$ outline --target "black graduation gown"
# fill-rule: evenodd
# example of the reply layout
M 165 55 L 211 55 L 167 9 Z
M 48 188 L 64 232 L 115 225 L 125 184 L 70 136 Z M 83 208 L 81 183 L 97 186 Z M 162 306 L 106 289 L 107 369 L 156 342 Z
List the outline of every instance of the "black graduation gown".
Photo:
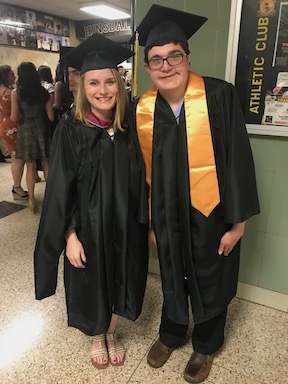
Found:
M 225 81 L 204 77 L 206 94 L 220 193 L 220 203 L 207 218 L 191 206 L 190 197 L 185 112 L 182 108 L 178 125 L 170 107 L 164 99 L 158 94 L 156 101 L 154 117 L 151 195 L 152 201 L 152 221 L 157 240 L 157 248 L 161 272 L 164 301 L 163 309 L 170 320 L 182 324 L 188 324 L 188 294 L 190 298 L 195 323 L 203 322 L 215 316 L 223 311 L 236 293 L 239 267 L 240 240 L 228 257 L 218 255 L 220 240 L 224 233 L 230 229 L 233 223 L 243 222 L 253 215 L 260 213 L 256 186 L 254 165 L 249 140 L 236 92 L 233 86 Z M 130 115 L 135 114 L 137 101 Z M 130 124 L 134 123 L 131 117 Z
M 132 140 L 128 132 L 116 131 L 113 142 L 105 129 L 96 126 L 88 127 L 69 118 L 60 122 L 54 134 L 49 172 L 34 255 L 36 299 L 42 299 L 54 294 L 56 289 L 59 257 L 65 248 L 65 235 L 69 229 L 74 228 L 84 248 L 87 259 L 86 269 L 78 269 L 73 267 L 66 256 L 64 260 L 64 279 L 68 320 L 68 325 L 78 328 L 86 334 L 93 335 L 106 332 L 110 323 L 112 312 L 135 321 L 141 312 L 147 276 L 148 262 L 148 224 L 147 190 L 143 160 Z

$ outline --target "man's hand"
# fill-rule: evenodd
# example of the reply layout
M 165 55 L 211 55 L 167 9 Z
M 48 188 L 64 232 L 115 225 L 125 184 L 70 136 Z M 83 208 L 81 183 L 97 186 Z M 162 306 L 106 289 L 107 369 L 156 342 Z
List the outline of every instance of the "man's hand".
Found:
M 220 245 L 218 250 L 218 254 L 220 255 L 224 254 L 224 256 L 228 256 L 229 254 L 242 236 L 243 236 L 245 230 L 245 226 L 246 222 L 241 222 L 243 223 L 239 223 L 233 224 L 233 225 L 230 231 L 226 232 L 222 237 L 220 243 Z
M 155 246 L 156 247 L 157 247 L 156 236 L 153 228 L 149 228 L 149 236 L 151 241 Z

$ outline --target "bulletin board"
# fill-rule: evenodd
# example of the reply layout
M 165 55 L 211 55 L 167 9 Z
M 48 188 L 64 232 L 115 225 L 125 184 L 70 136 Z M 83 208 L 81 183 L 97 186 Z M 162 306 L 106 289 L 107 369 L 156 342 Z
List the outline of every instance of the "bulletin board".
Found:
M 226 64 L 226 80 L 232 82 L 235 86 L 239 96 L 247 127 L 248 132 L 254 134 L 281 136 L 288 136 L 288 0 L 232 0 L 231 8 L 229 37 Z

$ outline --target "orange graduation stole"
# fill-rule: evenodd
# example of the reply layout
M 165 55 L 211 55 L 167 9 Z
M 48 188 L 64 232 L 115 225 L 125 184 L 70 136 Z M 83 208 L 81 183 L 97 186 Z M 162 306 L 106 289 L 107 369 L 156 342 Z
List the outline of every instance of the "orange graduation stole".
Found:
M 184 98 L 184 102 L 186 121 L 189 171 L 191 205 L 207 217 L 218 204 L 220 200 L 218 182 L 212 141 L 208 114 L 204 81 L 202 77 L 192 72 L 189 72 L 189 78 Z M 146 168 L 146 180 L 151 189 L 152 157 L 152 149 L 154 118 L 155 105 L 158 89 L 153 85 L 139 100 L 136 112 L 136 121 L 138 136 Z

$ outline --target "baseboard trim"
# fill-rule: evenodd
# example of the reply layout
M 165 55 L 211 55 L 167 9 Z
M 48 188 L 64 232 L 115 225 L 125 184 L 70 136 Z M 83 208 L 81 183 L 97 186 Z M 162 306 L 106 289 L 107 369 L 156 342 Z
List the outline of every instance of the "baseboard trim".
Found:
M 252 285 L 247 284 L 239 282 L 236 297 L 243 299 L 276 309 L 286 312 L 288 312 L 288 295 L 281 293 L 269 290 Z

